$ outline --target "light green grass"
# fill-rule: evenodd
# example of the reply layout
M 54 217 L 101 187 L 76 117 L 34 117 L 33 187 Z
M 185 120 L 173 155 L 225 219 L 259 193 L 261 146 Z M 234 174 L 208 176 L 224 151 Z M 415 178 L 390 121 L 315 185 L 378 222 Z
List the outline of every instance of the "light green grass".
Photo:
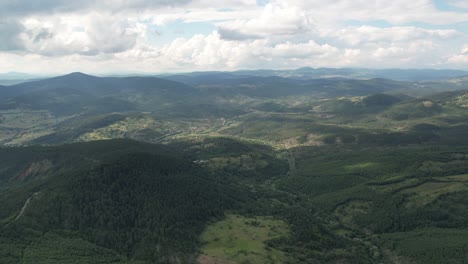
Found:
M 444 183 L 436 182 L 427 182 L 416 187 L 408 189 L 406 189 L 401 193 L 408 193 L 412 194 L 407 205 L 408 207 L 415 206 L 423 206 L 430 203 L 434 201 L 442 195 L 450 193 L 466 190 L 468 189 L 468 187 L 466 184 L 458 182 L 442 182 Z
M 36 110 L 38 111 L 32 110 L 16 109 L 12 110 L 0 111 L 0 142 L 6 145 L 20 145 L 26 142 L 42 136 L 47 135 L 53 132 L 52 127 L 58 122 L 65 120 L 66 117 L 59 118 L 55 117 L 48 111 Z
M 282 221 L 267 217 L 263 217 L 249 218 L 237 215 L 227 215 L 225 219 L 209 226 L 201 236 L 201 240 L 204 245 L 201 250 L 203 255 L 222 260 L 227 263 L 283 263 L 286 258 L 283 252 L 269 247 L 265 244 L 266 241 L 288 235 L 288 226 Z
M 391 184 L 379 185 L 371 186 L 376 190 L 385 192 L 390 193 L 414 186 L 420 183 L 420 180 L 416 178 L 409 178 L 401 176 L 397 176 L 392 178 L 387 179 L 385 180 L 390 181 L 393 179 L 398 180 L 403 178 L 407 178 L 407 179 L 397 182 Z
M 439 181 L 449 181 L 447 182 L 453 181 L 464 182 L 468 182 L 468 174 L 464 174 L 462 175 L 457 175 L 445 177 L 436 177 L 433 179 L 437 179 Z

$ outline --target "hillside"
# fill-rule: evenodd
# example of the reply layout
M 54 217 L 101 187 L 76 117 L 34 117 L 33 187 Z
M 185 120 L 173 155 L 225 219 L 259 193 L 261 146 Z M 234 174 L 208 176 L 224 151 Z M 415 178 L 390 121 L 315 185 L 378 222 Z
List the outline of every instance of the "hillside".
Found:
M 36 263 L 68 262 L 87 263 L 92 259 L 105 263 L 193 263 L 197 258 L 203 263 L 213 258 L 219 261 L 245 259 L 259 264 L 266 261 L 265 252 L 271 252 L 284 263 L 333 263 L 340 261 L 347 263 L 385 263 L 395 256 L 419 263 L 438 263 L 441 257 L 455 261 L 463 258 L 462 249 L 467 246 L 464 237 L 466 209 L 463 193 L 468 190 L 464 180 L 467 169 L 466 158 L 468 151 L 464 146 L 448 146 L 370 147 L 348 146 L 297 147 L 287 151 L 262 145 L 223 138 L 208 138 L 199 140 L 183 140 L 167 145 L 155 145 L 124 140 L 99 141 L 52 147 L 0 148 L 2 189 L 0 254 L 5 263 L 29 262 L 34 259 Z M 240 244 L 232 248 L 227 237 L 241 243 L 260 243 L 247 250 Z M 225 255 L 213 251 L 218 240 L 222 250 L 231 250 Z M 416 233 L 425 244 L 412 244 Z M 250 230 L 248 235 L 236 232 L 236 228 Z M 429 255 L 421 253 L 433 247 L 438 249 Z M 211 233 L 213 228 L 226 231 Z M 198 258 L 198 249 L 205 253 Z M 263 229 L 276 227 L 267 233 Z
M 443 81 L 418 83 L 379 79 L 312 79 L 292 77 L 241 76 L 239 72 L 221 74 L 211 72 L 174 76 L 178 81 L 147 77 L 100 78 L 79 73 L 0 88 L 2 96 L 0 115 L 0 204 L 0 259 L 6 263 L 118 263 L 133 264 L 156 263 L 371 263 L 463 263 L 467 246 L 466 205 L 468 140 L 466 136 L 468 111 L 467 91 L 462 84 L 457 90 Z
M 279 98 L 289 96 L 305 96 L 328 97 L 339 95 L 364 95 L 370 93 L 374 93 L 402 89 L 411 85 L 411 84 L 384 79 L 357 80 L 336 78 L 324 79 L 305 79 L 289 78 L 273 76 L 266 77 L 256 76 L 240 76 L 221 74 L 210 75 L 178 75 L 165 77 L 165 78 L 188 84 L 197 88 L 202 92 L 209 94 L 214 94 L 220 96 L 237 96 L 241 95 L 258 98 Z
M 276 159 L 269 148 L 232 141 L 214 140 L 170 146 L 152 145 L 123 140 L 115 140 L 50 147 L 10 148 L 0 150 L 3 187 L 0 193 L 2 200 L 0 220 L 1 226 L 0 252 L 3 263 L 16 263 L 20 262 L 51 263 L 67 262 L 88 263 L 92 259 L 105 263 L 193 263 L 197 257 L 197 249 L 201 246 L 199 237 L 207 226 L 217 220 L 221 220 L 227 211 L 241 215 L 266 215 L 278 217 L 287 221 L 288 225 L 282 234 L 260 242 L 260 246 L 277 251 L 284 260 L 295 262 L 300 258 L 327 259 L 326 254 L 338 254 L 339 258 L 350 259 L 360 257 L 367 258 L 364 245 L 334 235 L 320 218 L 316 218 L 317 211 L 300 198 L 267 188 L 259 181 L 267 177 L 271 179 L 284 176 L 285 170 L 277 165 L 286 162 Z M 309 250 L 303 243 L 308 243 L 314 248 L 323 247 L 324 253 L 307 256 L 301 252 Z M 192 162 L 194 156 L 211 160 L 205 165 L 197 165 Z M 190 149 L 196 150 L 201 146 L 210 146 L 211 150 L 181 152 L 188 144 Z M 249 156 L 263 165 L 250 167 L 245 161 Z M 254 221 L 246 224 L 254 232 L 260 231 Z M 229 157 L 233 160 L 225 165 L 219 164 L 220 160 Z M 245 164 L 234 165 L 233 161 L 238 156 Z M 317 243 L 312 240 L 320 237 L 324 241 Z M 255 254 L 246 253 L 246 258 L 251 259 Z M 352 256 L 357 249 L 360 256 Z M 274 199 L 280 203 L 270 204 Z M 276 167 L 266 168 L 276 163 Z M 308 231 L 311 237 L 305 236 Z
M 220 78 L 229 79 L 239 77 L 270 77 L 275 76 L 279 77 L 303 79 L 343 78 L 350 79 L 368 79 L 379 78 L 390 79 L 400 81 L 408 81 L 412 82 L 444 80 L 467 75 L 467 71 L 459 70 L 445 70 L 423 69 L 377 69 L 355 68 L 318 68 L 304 67 L 291 70 L 243 70 L 231 72 L 196 72 L 175 76 L 173 76 L 183 82 L 183 79 L 192 81 L 196 80 L 199 82 L 208 79 L 215 80 Z M 161 75 L 165 79 L 169 74 Z
M 20 108 L 25 108 L 33 110 L 47 110 L 56 115 L 74 115 L 84 113 L 122 112 L 139 110 L 144 111 L 158 111 L 167 100 L 177 104 L 192 94 L 192 89 L 182 84 L 157 78 L 147 77 L 109 78 L 100 78 L 80 73 L 73 73 L 68 75 L 43 80 L 24 83 L 7 87 L 0 92 L 3 109 Z
M 2 179 L 8 188 L 2 190 L 1 226 L 2 263 L 15 263 L 40 256 L 41 252 L 51 252 L 50 259 L 65 261 L 64 256 L 55 254 L 49 239 L 59 240 L 83 255 L 77 255 L 75 261 L 87 256 L 86 244 L 96 248 L 95 256 L 103 262 L 112 261 L 125 262 L 128 257 L 132 259 L 162 262 L 178 259 L 185 262 L 192 258 L 198 243 L 198 236 L 209 221 L 221 217 L 226 209 L 235 209 L 245 198 L 231 187 L 228 179 L 219 179 L 185 159 L 166 147 L 153 146 L 127 141 L 110 141 L 87 144 L 63 146 L 54 148 L 38 148 L 2 150 L 0 154 L 4 161 L 6 156 L 13 156 L 16 166 L 3 167 Z M 13 241 L 18 246 L 8 254 L 5 246 Z M 27 200 L 28 205 L 18 214 L 19 206 Z M 35 246 L 30 246 L 28 241 L 32 241 Z M 21 153 L 22 158 L 20 163 L 18 157 Z M 160 248 L 156 252 L 152 248 Z
M 245 0 L 215 1 L 122 0 L 87 1 L 42 0 L 0 0 L 0 264 L 468 264 L 468 0 L 367 1 Z

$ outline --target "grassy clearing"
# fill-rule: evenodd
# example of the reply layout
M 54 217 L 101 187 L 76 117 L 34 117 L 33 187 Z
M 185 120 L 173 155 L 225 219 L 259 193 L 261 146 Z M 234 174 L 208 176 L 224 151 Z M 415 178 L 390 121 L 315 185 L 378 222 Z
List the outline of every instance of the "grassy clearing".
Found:
M 430 203 L 434 201 L 442 195 L 456 192 L 465 190 L 468 188 L 467 184 L 456 182 L 442 182 L 444 183 L 436 182 L 427 182 L 416 187 L 408 189 L 403 190 L 402 193 L 408 193 L 412 194 L 407 205 L 408 207 L 415 206 L 423 206 Z
M 16 110 L 0 111 L 1 123 L 2 127 L 28 129 L 32 127 L 45 126 L 55 124 L 56 118 L 48 111 L 39 111 L 15 109 Z
M 435 177 L 434 179 L 438 180 L 439 181 L 445 181 L 452 182 L 450 181 L 456 182 L 454 181 L 461 182 L 468 182 L 468 174 L 464 174 L 462 175 L 457 175 L 445 177 Z
M 384 184 L 380 184 L 374 185 L 372 186 L 374 190 L 390 193 L 392 193 L 397 192 L 401 190 L 410 188 L 414 186 L 417 186 L 421 182 L 419 179 L 415 178 L 408 178 L 408 179 L 395 182 L 395 183 Z M 391 182 L 391 178 L 386 181 Z M 394 177 L 394 178 L 398 180 L 398 177 Z
M 54 117 L 49 111 L 45 111 L 37 110 L 39 111 L 16 109 L 14 110 L 0 111 L 0 142 L 6 145 L 19 145 L 39 137 L 52 133 L 53 131 L 52 127 L 58 122 L 63 121 L 65 117 L 60 118 Z
M 237 215 L 227 215 L 226 219 L 215 223 L 208 227 L 201 236 L 201 240 L 204 245 L 201 250 L 203 257 L 199 260 L 205 260 L 205 263 L 209 263 L 206 259 L 216 259 L 220 263 L 283 263 L 285 259 L 284 253 L 266 245 L 266 241 L 288 235 L 288 227 L 283 221 L 265 217 L 250 218 Z
M 171 131 L 166 131 L 160 127 L 164 126 L 159 122 L 150 117 L 145 117 L 137 118 L 129 117 L 125 119 L 109 125 L 107 126 L 95 129 L 91 132 L 86 133 L 80 136 L 79 141 L 89 141 L 106 139 L 117 138 L 124 138 L 128 134 L 135 131 L 139 130 L 148 129 L 155 129 L 159 128 L 164 134 L 165 132 L 169 133 Z
M 354 216 L 358 214 L 365 214 L 369 211 L 371 204 L 370 202 L 364 201 L 351 201 L 341 206 L 340 206 L 335 210 L 335 214 L 342 223 L 349 225 L 353 225 L 353 216 Z

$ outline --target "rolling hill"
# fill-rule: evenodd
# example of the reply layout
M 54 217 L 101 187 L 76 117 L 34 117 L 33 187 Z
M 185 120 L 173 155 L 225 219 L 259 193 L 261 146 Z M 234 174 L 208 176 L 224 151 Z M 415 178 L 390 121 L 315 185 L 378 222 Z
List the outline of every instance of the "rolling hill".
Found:
M 300 79 L 313 79 L 334 78 L 357 79 L 367 79 L 380 78 L 411 82 L 444 80 L 467 75 L 467 71 L 457 70 L 446 70 L 424 69 L 376 69 L 354 68 L 318 68 L 305 67 L 292 70 L 243 70 L 231 72 L 195 72 L 181 75 L 176 78 L 185 78 L 186 80 L 197 79 L 198 81 L 209 78 L 216 79 L 222 78 L 227 79 L 238 77 L 270 77 L 275 76 L 280 77 Z M 167 78 L 168 74 L 160 76 Z
M 194 165 L 191 160 L 164 146 L 150 145 L 128 141 L 108 141 L 49 148 L 34 148 L 1 150 L 2 162 L 2 181 L 1 232 L 0 251 L 2 263 L 15 263 L 37 257 L 40 263 L 68 259 L 62 255 L 56 255 L 58 250 L 64 250 L 68 247 L 75 251 L 75 259 L 68 257 L 69 260 L 76 261 L 90 257 L 86 247 L 96 247 L 95 257 L 104 263 L 111 261 L 125 262 L 126 258 L 156 262 L 171 262 L 175 259 L 185 262 L 192 258 L 198 243 L 198 236 L 208 222 L 221 216 L 225 210 L 235 208 L 244 198 L 224 180 L 217 181 L 214 175 Z M 4 251 L 6 244 L 15 240 L 16 248 L 8 253 Z M 49 238 L 66 243 L 55 250 Z M 51 253 L 47 258 L 43 258 L 41 251 Z M 30 240 L 35 246 L 29 246 Z
M 465 85 L 452 84 L 448 81 L 406 82 L 383 79 L 306 78 L 295 76 L 248 76 L 248 72 L 221 73 L 212 72 L 169 76 L 169 80 L 151 77 L 97 77 L 78 73 L 0 88 L 0 258 L 2 263 L 111 263 L 134 264 L 157 263 L 419 263 L 462 263 L 466 256 L 467 241 L 466 208 L 468 140 L 466 136 L 468 117 L 468 95 Z M 309 74 L 311 69 L 300 69 L 297 74 Z M 272 73 L 258 70 L 257 75 Z
M 70 115 L 79 113 L 83 111 L 89 113 L 96 113 L 139 110 L 142 111 L 148 111 L 160 109 L 165 102 L 170 101 L 175 104 L 192 95 L 193 89 L 185 85 L 178 83 L 161 79 L 148 77 L 108 78 L 101 78 L 79 73 L 73 73 L 68 75 L 54 78 L 20 84 L 8 87 L 0 92 L 3 104 L 3 108 L 25 108 L 37 110 L 48 110 L 52 112 L 56 115 Z

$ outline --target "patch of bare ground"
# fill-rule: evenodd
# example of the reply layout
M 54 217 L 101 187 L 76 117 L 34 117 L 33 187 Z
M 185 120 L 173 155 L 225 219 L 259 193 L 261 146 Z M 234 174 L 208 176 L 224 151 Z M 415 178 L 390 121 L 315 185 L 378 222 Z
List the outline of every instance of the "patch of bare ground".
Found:
M 282 147 L 287 149 L 295 147 L 299 145 L 299 141 L 298 141 L 297 137 L 293 137 L 293 138 L 284 139 L 279 141 L 278 144 Z
M 229 261 L 218 257 L 214 257 L 206 255 L 200 255 L 198 259 L 198 263 L 201 264 L 236 264 L 235 262 Z
M 396 264 L 414 264 L 415 262 L 409 260 L 409 259 L 399 256 L 395 255 L 391 252 L 387 250 L 386 250 L 382 253 L 388 257 L 391 262 L 391 263 Z
M 322 146 L 326 144 L 320 139 L 320 136 L 310 133 L 306 136 L 306 140 L 307 138 L 305 145 L 308 146 Z
M 52 164 L 49 160 L 45 159 L 45 160 L 34 162 L 21 173 L 17 175 L 12 178 L 12 181 L 23 181 L 29 178 L 30 177 L 38 174 L 47 172 L 53 165 Z
M 432 108 L 434 105 L 435 104 L 431 101 L 423 101 L 423 106 L 427 108 Z

